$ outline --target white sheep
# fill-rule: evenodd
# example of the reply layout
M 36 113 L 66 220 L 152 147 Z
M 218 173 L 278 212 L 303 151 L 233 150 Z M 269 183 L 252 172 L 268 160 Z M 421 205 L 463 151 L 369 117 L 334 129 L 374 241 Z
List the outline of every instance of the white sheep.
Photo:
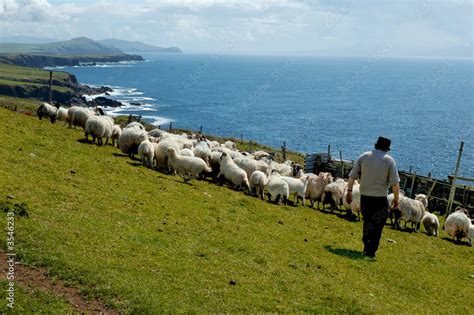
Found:
M 94 111 L 88 108 L 79 108 L 75 110 L 74 110 L 72 115 L 71 122 L 74 127 L 78 126 L 84 128 L 86 123 L 89 118 L 95 115 Z
M 160 129 L 154 129 L 150 131 L 149 130 L 148 135 L 156 138 L 160 138 L 162 135 L 167 134 L 169 133 L 165 131 Z
M 439 234 L 439 221 L 436 215 L 433 214 L 427 211 L 426 211 L 423 217 L 422 222 L 428 235 L 431 236 L 436 236 L 436 238 Z
M 345 190 L 343 200 L 343 205 L 346 209 L 350 209 L 352 213 L 357 214 L 359 221 L 361 218 L 361 209 L 360 205 L 361 199 L 360 188 L 360 184 L 358 183 L 354 183 L 352 190 L 352 200 L 351 204 L 348 204 L 346 200 L 347 193 L 348 193 L 347 189 Z
M 391 209 L 395 219 L 394 226 L 395 228 L 400 229 L 400 220 L 405 221 L 405 228 L 407 223 L 411 222 L 413 230 L 418 233 L 422 220 L 424 216 L 425 208 L 423 204 L 420 200 L 415 200 L 400 194 L 399 199 L 398 209 Z M 394 197 L 393 193 L 387 196 L 388 205 L 392 205 Z
M 271 155 L 268 153 L 264 151 L 260 151 L 262 150 L 258 151 L 257 151 L 253 153 L 253 155 L 256 160 L 260 160 L 264 158 L 265 157 L 271 159 Z
M 185 148 L 180 150 L 180 155 L 183 156 L 188 156 L 193 157 L 195 156 L 192 150 L 188 149 L 189 148 Z
M 138 153 L 142 162 L 143 165 L 148 167 L 151 168 L 153 167 L 154 155 L 154 150 L 155 148 L 152 142 L 149 141 L 149 139 L 145 139 L 147 140 L 142 141 L 139 146 L 138 149 Z
M 455 212 L 451 213 L 447 218 L 445 222 L 444 227 L 445 231 L 454 239 L 455 237 L 457 242 L 460 242 L 462 238 L 470 236 L 470 228 L 472 224 L 468 216 L 468 210 L 458 207 Z M 471 238 L 468 243 L 472 244 Z
M 84 127 L 85 133 L 85 140 L 88 141 L 88 135 L 91 134 L 94 143 L 97 138 L 98 145 L 103 145 L 103 137 L 107 138 L 106 143 L 107 145 L 112 134 L 114 123 L 113 118 L 109 116 L 91 116 L 86 122 Z
M 306 198 L 310 200 L 311 207 L 314 207 L 314 202 L 317 201 L 318 203 L 318 209 L 319 207 L 319 203 L 325 188 L 329 183 L 333 182 L 333 176 L 329 173 L 325 173 L 321 172 L 318 176 L 314 175 L 309 177 L 308 184 L 306 192 Z
M 415 196 L 415 200 L 417 200 L 421 201 L 425 208 L 426 210 L 428 207 L 428 197 L 424 194 L 416 194 Z
M 227 141 L 224 143 L 224 147 L 228 148 L 229 150 L 236 151 L 236 144 L 232 141 Z
M 210 163 L 212 152 L 210 148 L 208 143 L 204 141 L 200 141 L 202 142 L 197 143 L 193 150 L 194 155 L 204 160 L 208 165 L 212 164 Z
M 330 204 L 331 211 L 335 209 L 342 204 L 342 200 L 344 196 L 344 193 L 347 188 L 347 182 L 343 179 L 339 178 L 337 180 L 326 185 L 322 194 L 321 199 L 323 203 L 323 209 L 326 204 Z
M 141 143 L 148 138 L 147 133 L 143 130 L 138 127 L 136 128 L 123 128 L 122 133 L 118 139 L 118 146 L 121 151 L 133 158 L 133 155 L 138 153 L 138 148 Z
M 266 189 L 268 193 L 268 198 L 271 202 L 273 198 L 278 205 L 280 198 L 282 198 L 283 203 L 286 204 L 289 197 L 289 187 L 287 182 L 282 179 L 280 174 L 275 170 L 273 170 L 269 177 L 267 182 Z
M 75 110 L 76 111 L 82 108 L 82 107 L 77 106 L 73 106 L 69 108 L 67 112 L 67 122 L 69 125 L 69 127 L 70 129 L 73 125 L 73 121 L 72 121 Z
M 198 176 L 204 172 L 211 172 L 212 170 L 202 159 L 197 157 L 192 156 L 185 156 L 179 155 L 177 150 L 174 148 L 169 148 L 167 154 L 168 152 L 170 166 L 176 171 L 179 176 L 183 178 L 185 182 L 189 181 L 189 180 Z
M 252 173 L 249 180 L 250 192 L 252 194 L 256 194 L 261 197 L 262 201 L 264 198 L 264 191 L 265 187 L 267 184 L 268 179 L 265 173 L 257 170 Z
M 233 158 L 233 160 L 235 164 L 246 172 L 248 178 L 257 170 L 259 170 L 259 165 L 257 161 L 244 156 L 243 157 Z
M 243 187 L 249 189 L 250 185 L 248 180 L 247 173 L 236 165 L 229 154 L 224 152 L 221 156 L 220 171 L 216 178 L 220 178 L 222 176 L 233 184 L 235 188 L 239 190 Z
M 118 142 L 118 140 L 122 133 L 122 130 L 120 126 L 118 125 L 114 125 L 112 131 L 112 137 L 111 135 L 112 145 L 115 146 L 116 146 L 116 142 Z
M 305 195 L 308 182 L 308 178 L 309 177 L 305 176 L 301 178 L 296 178 L 285 176 L 281 176 L 281 179 L 288 183 L 289 191 L 290 196 L 294 194 L 294 199 L 293 204 L 296 206 L 298 202 L 298 198 L 302 198 L 302 205 L 305 206 Z
M 37 115 L 41 121 L 43 117 L 48 117 L 53 124 L 54 124 L 57 118 L 57 114 L 58 110 L 55 106 L 53 106 L 47 103 L 43 103 L 37 110 Z
M 155 150 L 154 151 L 154 155 L 156 167 L 161 170 L 168 171 L 170 166 L 169 163 L 169 156 L 170 152 L 169 149 L 172 148 L 176 150 L 177 154 L 180 154 L 180 145 L 171 139 L 165 139 L 154 145 Z
M 65 125 L 69 120 L 68 111 L 68 109 L 61 107 L 59 108 L 58 109 L 56 119 L 59 121 L 63 121 Z
M 125 127 L 123 129 L 135 128 L 145 131 L 145 128 L 141 123 L 137 122 L 132 122 L 130 123 Z

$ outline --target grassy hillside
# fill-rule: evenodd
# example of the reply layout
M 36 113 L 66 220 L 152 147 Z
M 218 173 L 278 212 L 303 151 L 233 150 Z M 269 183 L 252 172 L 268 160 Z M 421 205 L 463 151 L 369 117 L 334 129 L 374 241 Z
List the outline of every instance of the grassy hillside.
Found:
M 67 285 L 80 289 L 85 297 L 99 299 L 125 313 L 187 312 L 272 312 L 276 311 L 330 313 L 437 313 L 470 314 L 474 308 L 473 291 L 473 249 L 466 246 L 457 246 L 441 237 L 431 238 L 422 233 L 414 234 L 385 229 L 378 258 L 374 261 L 365 259 L 360 254 L 361 223 L 348 222 L 336 216 L 305 207 L 277 206 L 205 181 L 194 181 L 185 185 L 179 177 L 165 175 L 141 166 L 110 146 L 100 147 L 79 142 L 83 135 L 82 131 L 70 129 L 0 108 L 0 142 L 0 199 L 13 195 L 13 201 L 27 203 L 30 217 L 16 218 L 16 252 L 26 264 L 47 267 L 52 278 L 62 279 Z M 29 296 L 38 309 L 47 309 L 52 298 L 46 295 Z M 59 300 L 55 300 L 51 311 L 65 307 Z M 1 237 L 1 246 L 5 249 L 5 238 Z M 6 310 L 2 299 L 0 311 Z
M 119 49 L 105 45 L 96 41 L 83 37 L 70 40 L 43 44 L 29 44 L 7 43 L 0 43 L 0 53 L 16 53 L 39 54 L 59 55 L 66 54 L 119 54 L 123 53 Z

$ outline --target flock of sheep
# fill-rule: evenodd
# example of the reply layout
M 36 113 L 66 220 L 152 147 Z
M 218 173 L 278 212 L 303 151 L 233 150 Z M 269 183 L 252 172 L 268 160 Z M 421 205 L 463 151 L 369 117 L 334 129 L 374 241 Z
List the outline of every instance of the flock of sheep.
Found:
M 91 135 L 92 141 L 102 145 L 104 137 L 107 143 L 111 140 L 113 146 L 117 145 L 120 150 L 131 157 L 137 153 L 145 166 L 178 175 L 186 181 L 196 178 L 202 179 L 209 177 L 220 183 L 226 181 L 237 190 L 247 189 L 251 195 L 257 195 L 263 200 L 266 192 L 269 200 L 279 204 L 281 200 L 285 205 L 292 196 L 295 207 L 301 199 L 301 205 L 306 205 L 306 200 L 310 201 L 311 208 L 317 202 L 318 207 L 323 203 L 323 210 L 327 204 L 332 211 L 342 206 L 360 217 L 360 184 L 356 182 L 353 187 L 353 200 L 350 205 L 346 201 L 347 181 L 341 178 L 333 178 L 331 174 L 322 172 L 318 175 L 303 172 L 303 167 L 289 160 L 282 163 L 275 162 L 272 155 L 264 151 L 259 151 L 251 153 L 239 151 L 231 140 L 223 144 L 205 139 L 202 135 L 174 134 L 158 129 L 147 132 L 142 124 L 135 121 L 122 128 L 114 123 L 114 119 L 106 114 L 99 108 L 94 110 L 82 107 L 58 108 L 45 103 L 37 110 L 38 118 L 48 117 L 53 124 L 56 120 L 67 122 L 70 127 L 84 127 L 86 142 Z M 390 219 L 394 227 L 400 229 L 400 220 L 411 224 L 416 233 L 419 229 L 422 222 L 429 236 L 439 236 L 439 220 L 435 215 L 427 211 L 428 199 L 426 195 L 420 194 L 412 199 L 401 193 L 398 209 L 390 209 Z M 474 236 L 474 226 L 470 220 L 466 209 L 459 208 L 446 219 L 444 230 L 459 243 L 462 238 L 467 238 L 470 245 Z M 387 199 L 390 205 L 394 194 L 390 194 Z

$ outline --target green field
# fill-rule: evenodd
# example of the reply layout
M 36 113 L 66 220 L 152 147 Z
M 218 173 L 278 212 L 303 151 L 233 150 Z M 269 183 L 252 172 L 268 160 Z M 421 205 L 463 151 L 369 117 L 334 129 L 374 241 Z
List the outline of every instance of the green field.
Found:
M 100 147 L 79 142 L 84 132 L 0 108 L 0 161 L 0 201 L 8 195 L 14 196 L 13 202 L 26 203 L 29 209 L 29 217 L 16 217 L 16 251 L 25 265 L 46 267 L 52 279 L 61 279 L 66 285 L 77 288 L 86 299 L 98 299 L 124 313 L 193 312 L 311 312 L 320 313 L 471 314 L 474 307 L 473 248 L 453 244 L 442 231 L 439 238 L 428 237 L 422 232 L 416 234 L 385 229 L 378 257 L 374 262 L 361 256 L 361 223 L 348 222 L 338 216 L 305 207 L 277 206 L 209 182 L 193 180 L 187 185 L 179 177 L 166 175 L 141 166 L 110 146 Z M 47 292 L 40 294 L 30 291 L 20 291 L 17 296 L 20 309 L 31 311 L 28 306 L 46 313 L 65 312 L 67 308 L 62 300 Z M 5 302 L 2 298 L 0 312 L 5 312 Z M 5 236 L 0 244 L 5 248 Z

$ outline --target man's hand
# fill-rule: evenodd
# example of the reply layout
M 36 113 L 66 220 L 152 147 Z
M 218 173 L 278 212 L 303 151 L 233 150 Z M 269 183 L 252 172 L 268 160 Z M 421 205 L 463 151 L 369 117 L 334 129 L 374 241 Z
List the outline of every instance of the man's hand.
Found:
M 346 196 L 346 200 L 348 204 L 351 204 L 353 199 L 352 192 L 350 191 L 348 191 Z
M 391 209 L 398 209 L 399 203 L 399 202 L 398 198 L 395 198 L 392 200 Z

